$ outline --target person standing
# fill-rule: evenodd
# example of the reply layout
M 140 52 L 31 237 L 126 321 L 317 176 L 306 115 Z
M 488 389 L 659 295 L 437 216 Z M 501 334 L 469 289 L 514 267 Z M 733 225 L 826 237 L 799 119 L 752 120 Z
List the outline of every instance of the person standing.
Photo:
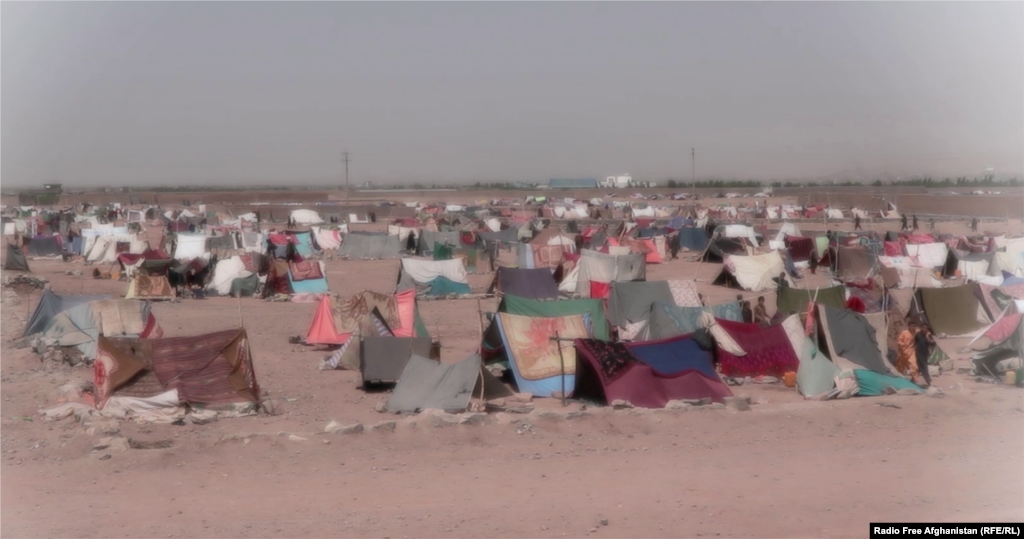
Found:
M 913 230 L 916 231 L 920 228 L 919 227 L 918 218 L 916 214 L 913 217 L 912 221 L 913 225 Z
M 973 233 L 977 233 L 978 225 L 978 221 L 977 217 L 973 217 L 972 220 L 971 225 L 971 229 Z
M 859 215 L 855 215 L 854 222 L 854 230 L 862 230 L 861 223 L 861 219 Z
M 915 355 L 918 369 L 925 383 L 925 388 L 930 387 L 931 383 L 928 360 L 930 356 L 930 351 L 931 347 L 935 342 L 929 327 L 923 323 L 918 329 L 914 337 Z
M 742 313 L 742 319 L 744 323 L 751 324 L 754 322 L 754 317 L 752 309 L 749 301 L 743 301 L 741 313 Z
M 902 213 L 901 218 L 901 230 L 907 230 L 908 228 L 908 222 L 907 215 Z
M 754 309 L 753 314 L 753 322 L 759 324 L 763 327 L 769 327 L 771 320 L 767 313 L 764 296 L 762 296 L 758 298 L 757 305 Z
M 916 377 L 918 367 L 915 354 L 915 336 L 917 332 L 917 325 L 912 320 L 900 334 L 897 340 L 897 356 L 896 369 L 901 375 L 908 376 L 912 379 Z

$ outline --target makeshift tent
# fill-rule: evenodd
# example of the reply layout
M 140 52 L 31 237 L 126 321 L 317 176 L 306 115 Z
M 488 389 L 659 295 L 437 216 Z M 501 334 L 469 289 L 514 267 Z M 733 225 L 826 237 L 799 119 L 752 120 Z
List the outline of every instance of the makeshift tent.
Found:
M 99 338 L 94 374 L 94 382 L 101 403 L 113 395 L 152 396 L 175 389 L 180 402 L 198 408 L 229 409 L 243 403 L 249 412 L 255 412 L 255 406 L 259 401 L 260 389 L 256 379 L 248 338 L 245 329 L 233 329 L 202 335 L 185 337 L 142 339 L 126 339 L 121 344 L 119 339 Z
M 831 360 L 841 370 L 865 368 L 881 374 L 893 373 L 891 366 L 880 350 L 879 341 L 885 339 L 885 334 L 880 334 L 864 315 L 840 308 L 818 304 L 818 318 Z
M 289 231 L 285 233 L 294 239 L 295 249 L 296 251 L 301 257 L 306 258 L 312 256 L 314 251 L 311 232 L 307 231 L 295 232 Z
M 942 283 L 934 277 L 934 271 L 926 268 L 914 267 L 910 259 L 906 257 L 893 257 L 881 256 L 877 258 L 882 267 L 880 273 L 883 279 L 884 285 L 888 288 L 896 287 L 901 288 L 942 288 Z
M 125 299 L 156 300 L 170 300 L 176 297 L 174 292 L 166 276 L 156 275 L 151 276 L 140 273 L 136 273 L 130 283 Z
M 838 280 L 846 282 L 859 282 L 869 279 L 875 267 L 877 258 L 874 254 L 863 247 L 857 246 L 850 247 L 844 246 L 838 246 L 829 249 L 821 261 L 821 265 L 830 267 Z
M 360 364 L 360 372 L 364 385 L 369 383 L 390 382 L 398 381 L 411 356 L 416 355 L 424 357 L 431 357 L 432 340 L 428 337 L 421 338 L 417 337 L 409 338 L 386 336 L 368 336 L 361 339 Z
M 551 340 L 556 336 L 562 339 L 573 339 L 590 338 L 584 316 L 578 315 L 555 318 L 545 318 L 521 316 L 500 312 L 495 319 L 519 391 L 542 397 L 551 396 L 552 392 L 564 390 L 566 395 L 574 391 L 576 366 L 576 353 L 571 341 Z
M 783 242 L 790 256 L 794 262 L 802 262 L 809 261 L 812 256 L 815 256 L 816 249 L 814 239 L 809 237 L 787 236 Z
M 429 288 L 425 294 L 428 297 L 435 297 L 458 296 L 471 294 L 471 289 L 467 283 L 459 283 L 451 280 L 443 276 L 439 276 L 429 283 Z
M 664 339 L 693 333 L 706 325 L 702 321 L 703 313 L 711 313 L 715 318 L 737 322 L 742 322 L 742 315 L 740 302 L 732 302 L 706 307 L 682 307 L 659 301 L 652 306 L 648 328 L 648 338 L 655 340 Z
M 62 252 L 60 238 L 53 236 L 36 236 L 31 238 L 27 246 L 27 253 L 31 256 L 49 256 L 58 255 Z
M 290 218 L 298 225 L 314 225 L 323 223 L 324 221 L 316 211 L 305 209 L 299 209 L 291 211 Z
M 483 368 L 480 356 L 475 354 L 455 364 L 444 364 L 413 353 L 410 358 L 386 404 L 387 410 L 393 413 L 413 413 L 428 409 L 438 409 L 456 413 L 467 410 L 471 397 L 481 396 L 486 400 L 511 396 L 511 392 L 487 370 Z
M 677 237 L 678 247 L 683 250 L 702 252 L 707 248 L 709 240 L 706 232 L 703 228 L 687 227 L 679 229 Z
M 993 253 L 963 253 L 959 252 L 955 249 L 949 249 L 945 263 L 943 267 L 943 275 L 946 277 L 954 277 L 958 275 L 973 280 L 981 279 L 987 277 L 990 265 L 993 258 Z
M 557 299 L 559 295 L 558 287 L 550 270 L 545 268 L 527 269 L 500 267 L 497 271 L 490 291 L 502 294 L 510 294 L 521 297 L 533 299 Z
M 190 260 L 203 257 L 206 252 L 206 243 L 207 237 L 204 235 L 177 233 L 174 258 L 178 260 Z
M 75 306 L 57 314 L 51 319 L 42 333 L 43 340 L 64 347 L 75 347 L 88 361 L 95 357 L 97 340 L 100 336 L 154 338 L 162 337 L 162 331 L 151 312 L 149 303 L 132 300 L 101 300 Z
M 641 254 L 611 255 L 589 250 L 583 250 L 574 270 L 576 274 L 574 277 L 566 276 L 566 280 L 575 279 L 576 287 L 575 291 L 578 296 L 589 297 L 590 293 L 590 281 L 610 283 L 615 282 L 621 282 L 642 281 L 646 280 L 646 263 L 645 256 Z
M 948 255 L 948 246 L 944 243 L 935 243 L 915 244 L 909 243 L 904 246 L 907 253 L 910 258 L 916 260 L 918 266 L 926 268 L 939 268 L 945 265 Z
M 972 357 L 976 373 L 991 376 L 998 376 L 1006 371 L 1020 369 L 1024 366 L 1024 317 L 1016 314 L 1005 316 L 985 332 L 988 339 L 988 346 L 975 353 Z
M 796 237 L 803 237 L 803 235 L 797 226 L 790 222 L 784 222 L 782 226 L 774 239 L 777 242 L 781 242 L 785 241 L 787 237 L 791 236 Z
M 808 289 L 798 289 L 790 287 L 779 288 L 777 295 L 777 310 L 785 316 L 795 313 L 801 314 L 806 313 L 808 302 L 828 305 L 838 308 L 844 308 L 846 304 L 845 289 L 841 284 L 833 287 L 812 290 Z
M 608 310 L 609 322 L 613 325 L 623 327 L 631 324 L 649 320 L 653 303 L 660 301 L 664 301 L 672 297 L 669 285 L 666 281 L 653 281 L 651 282 L 635 282 L 611 283 L 610 294 L 608 302 Z
M 710 352 L 705 350 L 690 336 L 681 336 L 671 339 L 641 343 L 612 343 L 591 339 L 578 339 L 573 343 L 577 354 L 577 368 L 573 397 L 579 399 L 592 399 L 607 403 L 620 399 L 642 408 L 662 408 L 671 400 L 710 398 L 719 403 L 732 394 L 715 372 Z
M 288 264 L 288 280 L 292 293 L 297 294 L 303 293 L 316 294 L 321 294 L 329 292 L 329 287 L 326 277 L 326 264 L 322 261 L 311 260 L 298 263 L 293 262 Z
M 610 340 L 609 326 L 605 313 L 603 301 L 594 299 L 583 299 L 552 301 L 543 301 L 506 294 L 499 305 L 498 312 L 505 312 L 511 314 L 530 317 L 555 318 L 576 315 L 585 315 L 589 317 L 593 337 L 600 340 Z
M 726 286 L 732 283 L 745 290 L 756 291 L 772 290 L 777 288 L 777 283 L 773 280 L 785 271 L 785 265 L 778 251 L 772 251 L 764 254 L 749 256 L 727 256 L 722 272 L 712 283 L 716 285 Z
M 782 325 L 799 360 L 799 366 L 797 372 L 797 389 L 804 397 L 814 397 L 831 391 L 835 385 L 834 377 L 840 370 L 832 361 L 823 354 L 819 353 L 814 341 L 805 334 L 805 328 L 804 324 L 797 315 L 792 315 L 783 320 Z
M 232 257 L 219 260 L 216 265 L 210 282 L 206 288 L 213 290 L 219 295 L 227 295 L 230 291 L 234 279 L 250 275 L 252 273 L 245 269 L 245 264 L 239 256 L 232 256 Z
M 22 336 L 30 335 L 44 331 L 49 322 L 58 314 L 74 307 L 96 301 L 111 299 L 109 295 L 57 295 L 49 287 L 43 291 L 41 298 L 27 324 Z
M 781 377 L 785 372 L 796 372 L 800 362 L 784 328 L 780 325 L 771 326 L 764 328 L 757 324 L 749 324 L 716 319 L 717 323 L 735 342 L 746 353 L 740 357 L 719 344 L 718 349 L 718 357 L 722 374 L 729 376 L 747 376 L 770 375 Z
M 397 236 L 389 235 L 385 233 L 374 233 L 358 231 L 353 231 L 345 236 L 339 250 L 339 256 L 350 259 L 392 259 L 401 257 L 402 244 Z
M 230 288 L 229 295 L 233 297 L 254 297 L 259 287 L 260 281 L 258 274 L 251 274 L 247 277 L 238 277 L 233 280 Z
M 22 250 L 19 246 L 12 244 L 8 244 L 6 257 L 3 269 L 10 271 L 22 271 L 29 272 L 31 271 L 27 262 L 27 258 Z
M 440 276 L 454 283 L 465 285 L 460 287 L 444 286 L 446 290 L 455 290 L 459 293 L 468 293 L 468 279 L 463 258 L 457 258 L 442 261 L 411 259 L 401 259 L 401 267 L 398 281 L 397 290 L 402 291 L 415 288 L 417 296 L 433 295 L 432 288 L 435 280 Z M 448 285 L 442 281 L 442 285 Z
M 948 336 L 959 336 L 972 334 L 988 325 L 989 321 L 979 297 L 977 282 L 960 286 L 945 288 L 937 288 L 919 289 L 915 295 L 933 331 L 937 334 L 944 334 Z

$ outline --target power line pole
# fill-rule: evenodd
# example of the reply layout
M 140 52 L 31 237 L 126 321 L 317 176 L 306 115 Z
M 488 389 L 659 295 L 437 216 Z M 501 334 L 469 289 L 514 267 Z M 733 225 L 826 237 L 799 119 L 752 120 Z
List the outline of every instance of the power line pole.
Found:
M 692 181 L 691 188 L 691 195 L 695 195 L 695 185 L 696 181 L 695 176 L 695 148 L 691 148 L 692 165 L 691 176 Z
M 343 155 L 343 161 L 345 169 L 345 197 L 347 201 L 349 197 L 350 188 L 349 173 L 349 164 L 350 160 L 349 155 L 349 151 L 345 150 L 342 155 Z

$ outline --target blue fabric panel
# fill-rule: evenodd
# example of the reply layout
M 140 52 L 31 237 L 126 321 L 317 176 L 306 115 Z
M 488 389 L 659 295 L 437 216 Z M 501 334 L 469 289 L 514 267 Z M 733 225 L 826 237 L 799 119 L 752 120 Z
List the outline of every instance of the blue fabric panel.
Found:
M 710 351 L 701 349 L 697 342 L 691 338 L 677 338 L 664 341 L 643 342 L 628 346 L 639 359 L 661 374 L 670 375 L 691 369 L 698 371 L 712 379 L 719 378 L 713 366 Z

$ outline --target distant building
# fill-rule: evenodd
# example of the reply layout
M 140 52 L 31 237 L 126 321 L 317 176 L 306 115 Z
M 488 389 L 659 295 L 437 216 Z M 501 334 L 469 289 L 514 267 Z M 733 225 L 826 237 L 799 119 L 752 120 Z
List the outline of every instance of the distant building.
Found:
M 608 188 L 628 188 L 633 186 L 633 180 L 631 176 L 627 174 L 628 175 L 613 176 L 609 176 L 602 184 L 603 187 Z
M 595 179 L 551 179 L 549 182 L 549 188 L 554 189 L 570 189 L 593 188 L 599 187 L 598 181 Z

